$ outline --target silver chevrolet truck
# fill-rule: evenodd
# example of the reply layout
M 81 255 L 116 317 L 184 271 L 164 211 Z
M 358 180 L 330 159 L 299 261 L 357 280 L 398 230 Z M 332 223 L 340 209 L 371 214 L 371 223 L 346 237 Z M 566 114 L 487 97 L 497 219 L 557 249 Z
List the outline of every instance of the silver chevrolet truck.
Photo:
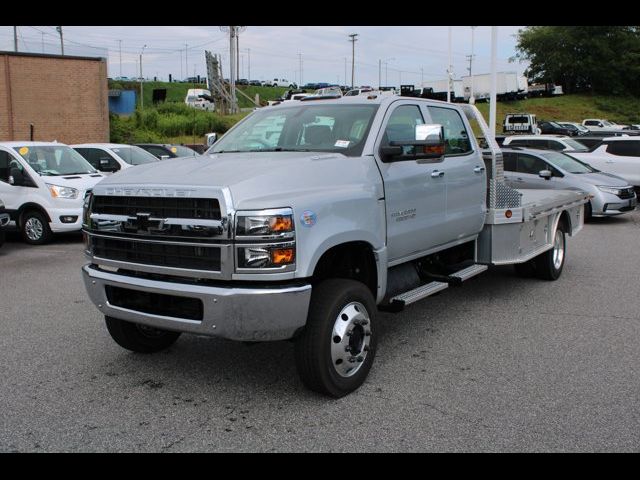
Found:
M 565 237 L 577 233 L 583 226 L 583 206 L 588 198 L 585 192 L 553 190 L 515 190 L 504 184 L 502 154 L 476 107 L 414 98 L 371 95 L 338 99 L 312 98 L 257 110 L 227 132 L 205 156 L 139 166 L 105 178 L 85 197 L 84 224 L 85 252 L 90 262 L 81 269 L 89 296 L 105 317 L 107 329 L 118 344 L 131 351 L 151 353 L 168 348 L 183 332 L 249 342 L 294 340 L 296 364 L 303 383 L 312 390 L 337 398 L 361 386 L 375 358 L 377 336 L 376 317 L 379 310 L 396 311 L 483 272 L 491 265 L 514 264 L 518 273 L 555 281 L 560 276 L 566 258 Z M 489 149 L 481 150 L 475 135 L 484 136 Z

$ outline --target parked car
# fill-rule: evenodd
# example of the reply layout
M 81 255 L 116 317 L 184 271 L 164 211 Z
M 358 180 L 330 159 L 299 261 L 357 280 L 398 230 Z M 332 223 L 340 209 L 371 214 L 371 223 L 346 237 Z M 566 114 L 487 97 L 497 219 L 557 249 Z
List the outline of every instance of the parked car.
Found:
M 615 137 L 603 138 L 601 143 L 593 149 L 588 152 L 576 152 L 571 155 L 595 168 L 610 173 L 617 175 L 623 178 L 635 187 L 636 191 L 640 191 L 640 137 L 629 137 L 621 136 Z
M 17 227 L 25 241 L 30 244 L 44 244 L 52 238 L 53 233 L 79 231 L 82 226 L 82 209 L 85 192 L 90 191 L 104 176 L 97 171 L 79 154 L 67 145 L 54 142 L 14 142 L 0 142 L 0 195 L 10 216 L 11 223 Z
M 541 121 L 537 123 L 541 133 L 542 134 L 552 134 L 569 136 L 573 136 L 577 134 L 577 130 L 568 127 L 564 127 L 557 123 L 552 121 Z
M 506 114 L 503 123 L 503 133 L 521 133 L 540 134 L 541 132 L 537 124 L 536 115 L 525 113 L 509 113 L 511 114 Z
M 5 238 L 5 228 L 8 224 L 10 220 L 10 216 L 6 211 L 5 206 L 2 200 L 0 198 L 0 248 L 4 244 Z
M 505 146 L 512 146 L 561 151 L 588 151 L 588 148 L 571 137 L 560 135 L 512 135 L 505 138 L 503 144 Z
M 577 132 L 576 135 L 588 135 L 590 132 L 590 130 L 584 126 L 579 123 L 573 122 L 558 121 L 554 123 L 556 123 L 566 128 L 568 128 Z
M 205 89 L 189 89 L 185 98 L 185 104 L 194 108 L 211 112 L 215 111 L 215 103 L 210 91 Z
M 510 149 L 504 147 L 503 154 L 505 180 L 508 185 L 518 189 L 576 189 L 590 193 L 590 200 L 585 206 L 584 218 L 619 215 L 634 210 L 637 204 L 637 198 L 633 188 L 626 180 L 615 175 L 602 172 L 562 152 L 523 148 Z
M 157 157 L 157 158 L 162 160 L 170 158 L 185 157 L 196 156 L 200 154 L 194 150 L 184 145 L 168 144 L 136 144 L 135 146 L 139 147 Z
M 250 80 L 249 83 L 249 85 L 254 86 L 262 86 L 262 82 L 258 80 Z
M 138 165 L 160 161 L 155 156 L 139 147 L 125 144 L 97 143 L 91 144 L 81 144 L 71 145 L 71 147 L 83 156 L 95 169 L 107 174 Z
M 623 125 L 619 125 L 613 122 L 611 122 L 605 119 L 583 119 L 582 125 L 589 129 L 590 131 L 609 130 L 621 130 L 625 127 Z
M 240 79 L 236 80 L 236 85 L 240 85 L 247 86 L 249 85 L 249 80 L 247 79 Z
M 280 79 L 276 78 L 275 79 L 265 82 L 266 86 L 277 87 L 287 87 L 292 89 L 296 89 L 298 88 L 296 83 L 294 82 L 290 82 L 289 80 L 281 78 Z

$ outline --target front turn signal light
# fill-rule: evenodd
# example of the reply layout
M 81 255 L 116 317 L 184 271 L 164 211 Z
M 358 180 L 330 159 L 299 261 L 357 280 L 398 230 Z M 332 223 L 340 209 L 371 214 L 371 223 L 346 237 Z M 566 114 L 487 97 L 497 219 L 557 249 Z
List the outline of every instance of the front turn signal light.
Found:
M 277 265 L 281 265 L 290 264 L 294 262 L 295 257 L 295 253 L 293 248 L 288 248 L 284 249 L 271 249 L 271 256 L 272 264 Z

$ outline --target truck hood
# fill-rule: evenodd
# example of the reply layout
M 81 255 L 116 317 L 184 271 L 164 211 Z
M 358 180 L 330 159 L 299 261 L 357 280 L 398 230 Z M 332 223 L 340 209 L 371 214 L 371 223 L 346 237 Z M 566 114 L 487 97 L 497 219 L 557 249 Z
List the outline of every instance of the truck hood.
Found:
M 335 153 L 309 152 L 249 152 L 205 155 L 199 157 L 174 159 L 142 165 L 124 170 L 105 178 L 100 184 L 100 188 L 114 186 L 149 186 L 207 188 L 229 188 L 236 209 L 272 208 L 290 205 L 297 196 L 311 196 L 315 192 L 343 189 L 347 184 L 352 188 L 377 188 L 378 199 L 383 196 L 380 178 L 373 157 L 349 157 Z M 101 193 L 97 188 L 96 193 Z
M 106 178 L 103 174 L 97 173 L 91 174 L 80 174 L 56 176 L 42 176 L 40 177 L 45 183 L 65 187 L 75 188 L 82 191 L 93 188 L 97 183 Z

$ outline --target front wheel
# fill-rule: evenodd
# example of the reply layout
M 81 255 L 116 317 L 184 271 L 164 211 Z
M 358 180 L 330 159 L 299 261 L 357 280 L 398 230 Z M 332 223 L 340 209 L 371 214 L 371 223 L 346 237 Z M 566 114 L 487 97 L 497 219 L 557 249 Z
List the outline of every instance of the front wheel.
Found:
M 126 349 L 140 353 L 154 353 L 164 350 L 173 344 L 177 340 L 181 333 L 163 330 L 114 318 L 105 315 L 105 320 L 108 331 L 117 344 Z
M 51 239 L 52 235 L 48 222 L 44 215 L 38 211 L 32 210 L 23 214 L 21 224 L 21 231 L 24 241 L 33 245 L 41 245 L 46 243 Z
M 539 278 L 546 280 L 557 280 L 561 275 L 565 261 L 566 251 L 566 237 L 563 225 L 559 223 L 554 236 L 553 248 L 535 258 L 535 271 Z
M 302 381 L 309 389 L 332 397 L 339 398 L 359 388 L 367 377 L 375 356 L 376 344 L 375 316 L 377 311 L 376 303 L 370 290 L 362 282 L 346 279 L 328 279 L 313 288 L 306 328 L 296 340 L 295 349 L 296 365 Z

